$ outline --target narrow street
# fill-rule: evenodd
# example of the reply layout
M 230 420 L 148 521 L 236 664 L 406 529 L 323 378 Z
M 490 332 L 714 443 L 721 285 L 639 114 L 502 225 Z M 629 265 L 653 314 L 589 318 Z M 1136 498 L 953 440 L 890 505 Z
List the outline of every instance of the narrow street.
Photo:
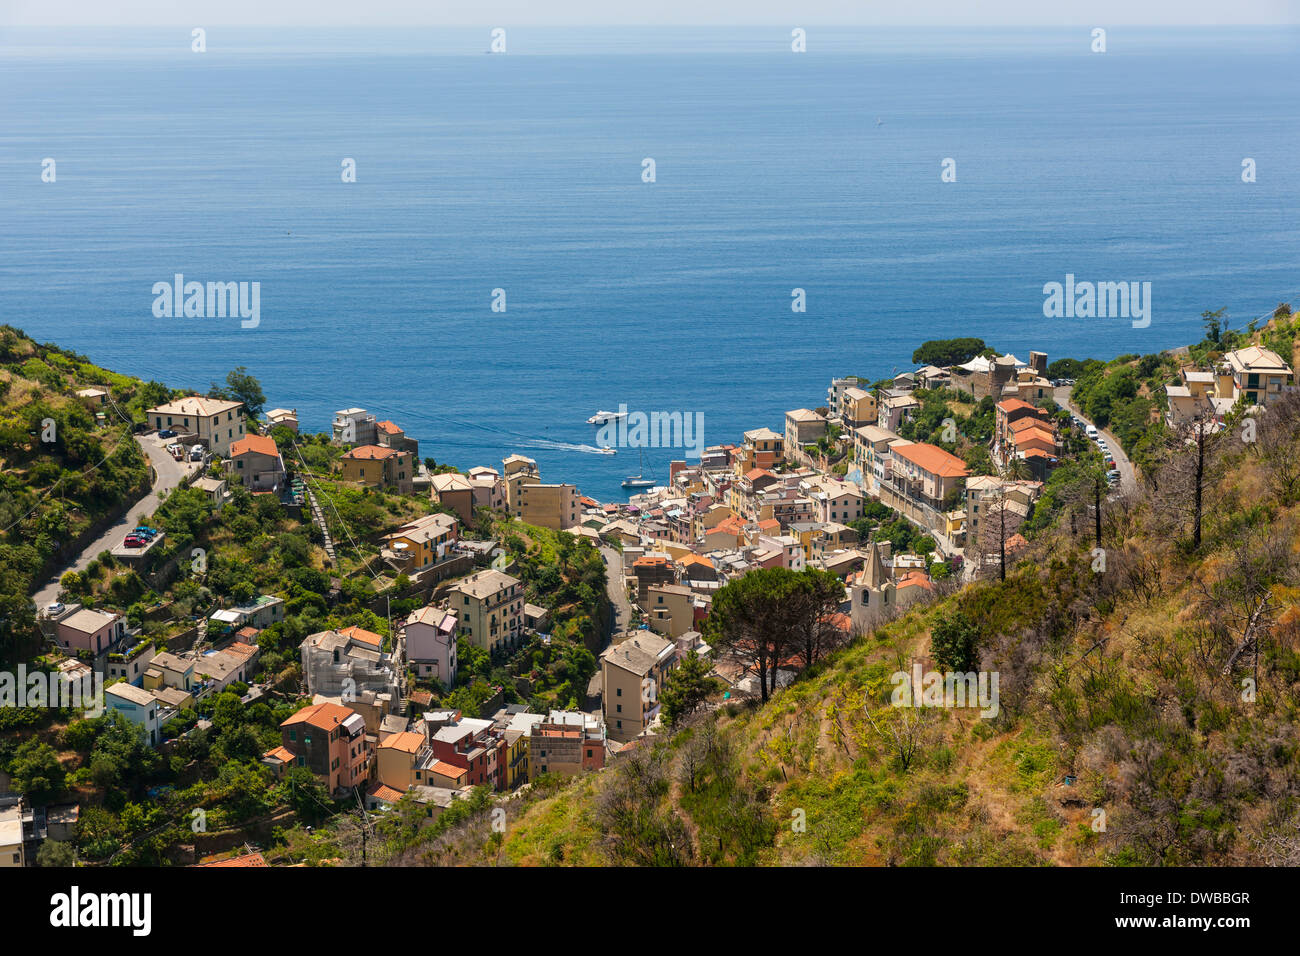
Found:
M 632 616 L 632 609 L 623 584 L 623 558 L 621 552 L 607 545 L 601 544 L 598 548 L 605 560 L 606 568 L 606 589 L 612 608 L 611 625 L 607 637 L 610 638 L 628 626 Z M 603 687 L 603 676 L 599 667 L 589 682 L 587 690 L 588 701 L 601 697 Z
M 177 487 L 185 476 L 195 470 L 196 464 L 176 461 L 152 434 L 134 436 L 151 463 L 155 480 L 150 491 L 127 510 L 124 516 L 81 551 L 75 560 L 62 568 L 33 595 L 38 612 L 57 599 L 60 578 L 70 570 L 82 571 L 101 553 L 119 544 L 126 533 L 154 512 L 160 503 L 161 494 Z
M 1115 466 L 1120 475 L 1119 490 L 1126 494 L 1137 491 L 1136 472 L 1130 460 L 1124 451 L 1118 438 L 1107 430 L 1099 429 L 1100 433 L 1108 442 L 1111 455 L 1115 461 Z M 1054 392 L 1054 398 L 1057 404 L 1067 408 L 1087 425 L 1093 423 L 1071 401 L 1071 387 L 1057 387 Z
M 606 561 L 606 589 L 613 608 L 611 633 L 616 633 L 625 628 L 631 620 L 632 610 L 623 582 L 623 560 L 621 552 L 607 545 L 601 545 L 599 549 Z

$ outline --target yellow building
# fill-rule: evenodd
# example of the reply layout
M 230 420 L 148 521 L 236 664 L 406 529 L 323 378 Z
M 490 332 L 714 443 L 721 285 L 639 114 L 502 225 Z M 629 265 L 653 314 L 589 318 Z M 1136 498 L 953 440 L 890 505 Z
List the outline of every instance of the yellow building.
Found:
M 209 451 L 222 458 L 228 457 L 231 445 L 245 436 L 245 425 L 242 403 L 193 395 L 146 410 L 147 420 L 155 429 L 175 431 L 180 436 L 192 436 L 207 444 Z
M 664 681 L 676 662 L 674 642 L 645 631 L 639 631 L 620 643 L 608 647 L 601 655 L 603 690 L 603 709 L 609 736 L 622 743 L 637 738 L 659 715 L 659 694 Z
M 545 484 L 523 481 L 516 487 L 513 514 L 524 523 L 559 531 L 574 527 L 580 523 L 579 494 L 576 486 L 569 484 Z
M 340 459 L 343 480 L 371 487 L 391 488 L 402 494 L 409 494 L 413 489 L 413 459 L 409 452 L 376 445 L 363 445 L 352 449 Z
M 524 597 L 524 589 L 521 580 L 499 571 L 487 570 L 478 572 L 452 586 L 448 594 L 450 609 L 457 612 L 458 634 L 466 637 L 477 646 L 490 652 L 500 647 L 509 648 L 517 646 L 522 637 Z
M 425 742 L 424 734 L 406 731 L 390 735 L 378 744 L 377 772 L 379 781 L 385 785 L 404 792 L 416 783 L 415 772 L 417 757 Z
M 879 411 L 876 397 L 873 393 L 857 387 L 849 387 L 842 391 L 840 397 L 840 415 L 844 428 L 849 431 L 876 423 Z
M 395 557 L 400 556 L 406 571 L 422 569 L 445 559 L 457 540 L 459 524 L 455 516 L 439 513 L 421 517 L 400 527 L 397 531 L 384 537 L 385 547 Z
M 662 584 L 648 586 L 645 611 L 650 627 L 659 634 L 674 638 L 694 629 L 694 594 L 689 586 Z

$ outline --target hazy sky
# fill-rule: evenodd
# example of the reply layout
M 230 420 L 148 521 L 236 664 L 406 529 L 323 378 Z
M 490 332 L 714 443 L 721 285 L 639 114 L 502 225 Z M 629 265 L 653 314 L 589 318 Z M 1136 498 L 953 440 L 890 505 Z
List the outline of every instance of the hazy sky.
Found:
M 1300 22 L 1300 0 L 855 0 L 561 0 L 0 0 L 0 25 L 135 25 L 286 24 L 300 26 L 373 25 L 772 24 L 914 25 L 945 26 L 1169 24 L 1174 25 L 1241 24 L 1295 24 Z

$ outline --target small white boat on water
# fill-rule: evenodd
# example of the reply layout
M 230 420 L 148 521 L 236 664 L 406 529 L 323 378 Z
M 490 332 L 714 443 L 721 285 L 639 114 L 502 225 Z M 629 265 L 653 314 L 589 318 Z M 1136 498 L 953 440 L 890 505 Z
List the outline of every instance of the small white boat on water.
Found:
M 595 453 L 603 455 L 612 455 L 616 454 L 616 448 L 601 446 L 596 449 Z
M 628 476 L 621 482 L 622 487 L 627 488 L 643 488 L 654 487 L 656 483 L 654 479 L 645 477 L 643 454 L 639 449 L 639 460 L 640 466 L 638 475 Z
M 618 420 L 627 416 L 627 412 L 612 412 L 600 410 L 586 421 L 590 425 L 598 425 Z

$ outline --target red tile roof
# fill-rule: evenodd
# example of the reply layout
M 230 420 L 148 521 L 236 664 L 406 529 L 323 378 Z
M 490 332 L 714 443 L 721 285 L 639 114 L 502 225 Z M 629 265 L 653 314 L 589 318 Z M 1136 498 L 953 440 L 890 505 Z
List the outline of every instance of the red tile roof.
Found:
M 355 712 L 349 708 L 328 702 L 309 706 L 297 712 L 282 722 L 281 727 L 294 724 L 305 723 L 321 729 L 330 730 L 352 716 Z
M 382 636 L 354 625 L 339 630 L 338 633 L 345 637 L 351 638 L 374 647 L 378 648 L 382 646 L 383 640 Z
M 998 403 L 996 407 L 1004 412 L 1012 412 L 1023 408 L 1033 410 L 1037 410 L 1035 406 L 1018 398 L 1011 398 Z
M 423 744 L 425 739 L 423 735 L 415 732 L 406 731 L 393 734 L 385 738 L 379 745 L 379 750 L 389 749 L 411 754 L 417 753 Z
M 908 570 L 897 582 L 896 588 L 901 589 L 906 587 L 919 586 L 926 590 L 933 591 L 933 585 L 928 576 L 923 570 L 918 569 Z
M 436 773 L 440 775 L 454 780 L 467 775 L 467 769 L 439 760 L 435 760 L 427 769 L 432 773 Z
M 404 794 L 403 792 L 380 782 L 376 782 L 367 790 L 367 795 L 386 803 L 396 803 Z
M 357 460 L 382 460 L 397 454 L 397 450 L 392 448 L 373 445 L 362 445 L 351 450 L 342 458 Z
M 1016 433 L 1030 429 L 1038 429 L 1050 432 L 1051 427 L 1042 420 L 1030 417 L 1026 417 L 1015 421 L 1010 424 L 1009 428 L 1012 433 Z
M 264 757 L 277 759 L 285 763 L 292 763 L 296 758 L 294 754 L 282 745 L 265 752 Z
M 268 436 L 250 434 L 230 445 L 230 457 L 234 458 L 247 453 L 255 453 L 275 457 L 279 455 L 279 451 L 275 441 Z
M 925 443 L 914 443 L 909 445 L 900 445 L 890 446 L 893 454 L 913 463 L 926 471 L 941 477 L 963 477 L 969 474 L 967 467 L 961 459 L 936 446 Z

